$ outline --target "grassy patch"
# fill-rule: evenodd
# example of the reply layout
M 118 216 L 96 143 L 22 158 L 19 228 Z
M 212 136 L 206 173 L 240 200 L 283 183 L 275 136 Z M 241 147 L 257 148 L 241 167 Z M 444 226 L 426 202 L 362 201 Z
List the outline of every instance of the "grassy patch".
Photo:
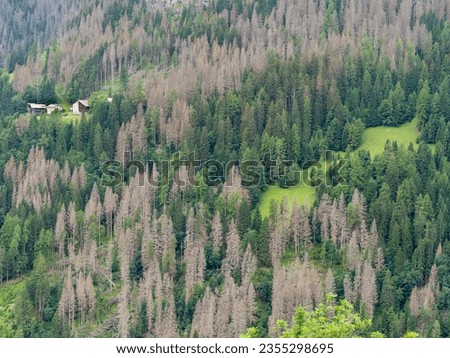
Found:
M 379 127 L 368 128 L 363 132 L 362 143 L 358 149 L 369 151 L 372 157 L 383 152 L 385 147 L 386 141 L 388 140 L 392 142 L 397 141 L 398 145 L 408 147 L 411 142 L 415 148 L 418 146 L 416 142 L 418 137 L 417 123 L 417 119 L 397 127 L 377 126 Z
M 14 325 L 14 305 L 16 297 L 25 284 L 25 280 L 22 280 L 18 282 L 11 282 L 0 287 L 0 337 L 5 338 L 20 337 L 20 332 Z
M 359 150 L 368 150 L 373 158 L 376 155 L 381 154 L 384 150 L 387 139 L 392 142 L 396 140 L 398 145 L 408 147 L 411 142 L 414 146 L 414 148 L 418 148 L 417 140 L 419 133 L 417 129 L 417 118 L 398 127 L 393 127 L 381 126 L 365 129 L 363 133 L 362 142 L 361 146 L 352 153 L 356 153 Z M 287 195 L 290 206 L 296 199 L 300 205 L 304 205 L 309 207 L 314 204 L 315 194 L 315 188 L 301 184 L 294 187 L 285 189 L 278 187 L 269 187 L 263 194 L 259 206 L 262 217 L 267 217 L 270 212 L 271 202 L 274 200 L 280 204 Z M 435 148 L 431 146 L 432 150 Z
M 67 111 L 65 112 L 61 112 L 63 113 L 57 115 L 56 119 L 62 122 L 67 124 L 71 123 L 76 124 L 80 121 L 82 116 L 80 115 L 74 115 L 71 111 Z M 49 119 L 49 115 L 45 114 L 46 115 L 42 115 L 38 116 L 38 119 L 43 120 Z M 86 117 L 88 120 L 88 115 Z M 54 115 L 53 113 L 52 116 Z
M 296 199 L 299 205 L 303 205 L 309 207 L 313 205 L 315 197 L 315 189 L 310 186 L 306 186 L 305 184 L 301 184 L 291 188 L 286 188 L 286 189 L 274 186 L 270 187 L 263 193 L 259 207 L 262 217 L 267 217 L 270 213 L 270 208 L 273 200 L 281 204 L 285 197 L 287 197 L 289 201 L 289 204 L 291 207 Z
M 79 122 L 80 121 L 82 116 L 80 115 L 75 115 L 71 112 L 63 112 L 61 115 L 61 121 L 65 123 L 71 123 L 75 124 Z

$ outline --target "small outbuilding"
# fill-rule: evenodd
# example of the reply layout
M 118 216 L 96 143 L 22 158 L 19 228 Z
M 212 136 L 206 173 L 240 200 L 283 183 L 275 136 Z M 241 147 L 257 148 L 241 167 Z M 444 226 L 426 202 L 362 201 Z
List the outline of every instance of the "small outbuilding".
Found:
M 63 110 L 64 109 L 60 106 L 56 104 L 51 104 L 47 106 L 47 114 L 50 114 L 57 110 L 58 111 L 62 112 Z
M 41 115 L 39 114 L 47 113 L 47 106 L 44 104 L 42 104 L 28 103 L 28 113 L 32 114 L 33 115 Z
M 87 112 L 90 109 L 88 100 L 78 100 L 78 101 L 74 103 L 72 107 L 72 111 L 74 115 L 80 115 Z

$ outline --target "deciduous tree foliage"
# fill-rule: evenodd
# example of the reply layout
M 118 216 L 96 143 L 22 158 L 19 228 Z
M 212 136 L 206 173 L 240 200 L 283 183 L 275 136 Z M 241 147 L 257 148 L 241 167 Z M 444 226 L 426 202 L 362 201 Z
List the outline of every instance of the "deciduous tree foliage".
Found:
M 338 338 L 369 337 L 382 336 L 380 333 L 371 331 L 371 320 L 362 318 L 359 314 L 354 312 L 354 307 L 347 300 L 342 300 L 337 303 L 335 302 L 336 296 L 329 294 L 326 303 L 322 303 L 314 310 L 310 311 L 301 306 L 296 308 L 291 326 L 285 321 L 281 320 L 277 321 L 275 335 L 284 338 Z M 257 331 L 250 328 L 243 337 L 253 337 Z

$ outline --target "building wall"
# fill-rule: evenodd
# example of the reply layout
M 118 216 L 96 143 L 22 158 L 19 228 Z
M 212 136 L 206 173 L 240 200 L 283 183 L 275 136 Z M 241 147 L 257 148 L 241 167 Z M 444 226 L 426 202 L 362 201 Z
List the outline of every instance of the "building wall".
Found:
M 46 113 L 47 111 L 47 109 L 45 108 L 31 108 L 29 105 L 28 108 L 28 113 L 35 115 L 39 115 L 43 113 Z
M 73 107 L 73 114 L 77 115 L 81 115 L 81 113 L 79 107 L 79 103 L 78 100 L 75 104 L 74 102 L 72 109 Z

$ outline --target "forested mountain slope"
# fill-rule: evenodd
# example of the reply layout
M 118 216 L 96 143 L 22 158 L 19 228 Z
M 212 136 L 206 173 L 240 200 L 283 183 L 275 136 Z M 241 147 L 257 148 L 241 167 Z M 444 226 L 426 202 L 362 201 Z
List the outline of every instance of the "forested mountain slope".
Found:
M 415 330 L 422 336 L 448 337 L 450 333 L 450 179 L 450 1 L 321 1 L 227 1 L 172 3 L 103 0 L 62 4 L 5 1 L 11 15 L 2 20 L 0 55 L 5 67 L 0 77 L 0 279 L 7 320 L 0 325 L 0 336 L 49 337 L 73 336 L 119 337 L 237 337 L 253 326 L 260 336 L 277 335 L 277 320 L 291 321 L 297 305 L 312 311 L 332 293 L 351 302 L 359 314 L 371 321 L 371 330 L 396 338 Z M 365 135 L 380 126 L 416 129 L 413 143 L 406 147 L 390 141 L 375 154 L 360 148 Z M 308 174 L 303 184 L 311 188 L 313 201 L 306 205 L 278 197 L 261 216 L 260 201 L 271 185 L 287 188 L 297 184 L 295 173 Z M 26 102 L 62 104 L 66 112 L 38 116 L 26 114 Z M 72 102 L 89 97 L 90 111 L 79 116 L 67 113 Z M 9 21 L 20 6 L 27 20 Z M 47 25 L 35 26 L 48 16 Z
M 90 1 L 86 0 L 64 1 L 57 2 L 42 0 L 25 0 L 21 1 L 1 0 L 0 5 L 2 10 L 0 16 L 0 65 L 11 70 L 13 70 L 16 63 L 23 64 L 27 62 L 27 56 L 30 54 L 37 55 L 53 41 L 57 43 L 66 31 L 66 24 L 88 8 Z

